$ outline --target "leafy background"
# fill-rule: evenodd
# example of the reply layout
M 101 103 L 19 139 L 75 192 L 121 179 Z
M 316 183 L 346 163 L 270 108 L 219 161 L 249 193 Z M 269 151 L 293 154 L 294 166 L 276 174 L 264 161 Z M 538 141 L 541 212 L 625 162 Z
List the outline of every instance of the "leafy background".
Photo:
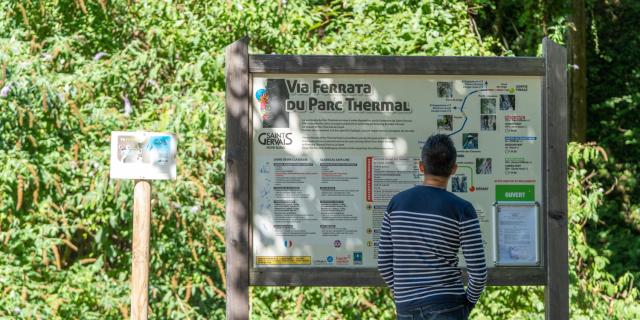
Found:
M 65 0 L 0 0 L 0 319 L 118 319 L 128 317 L 131 231 L 132 182 L 108 180 L 108 147 L 111 130 L 172 131 L 180 137 L 178 181 L 154 183 L 150 291 L 152 319 L 223 319 L 225 310 L 224 203 L 224 47 L 245 35 L 251 36 L 251 53 L 426 55 L 539 55 L 541 39 L 545 34 L 562 43 L 569 24 L 567 2 L 554 0 L 327 1 Z M 589 138 L 597 143 L 569 145 L 569 163 L 571 311 L 574 319 L 632 319 L 640 317 L 638 294 L 640 267 L 640 190 L 637 181 L 640 134 L 639 125 L 640 77 L 637 24 L 640 19 L 640 2 L 629 0 L 588 0 Z M 260 319 L 393 319 L 395 310 L 387 288 L 279 288 L 252 288 L 252 318 Z M 544 319 L 543 287 L 496 287 L 487 289 L 474 313 L 474 319 Z

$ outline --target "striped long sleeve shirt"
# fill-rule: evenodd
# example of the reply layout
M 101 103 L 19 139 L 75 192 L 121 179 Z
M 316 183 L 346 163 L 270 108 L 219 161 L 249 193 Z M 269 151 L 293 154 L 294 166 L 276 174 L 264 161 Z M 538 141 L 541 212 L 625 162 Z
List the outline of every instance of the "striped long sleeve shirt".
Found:
M 400 193 L 393 197 L 388 206 L 383 218 L 379 243 L 378 268 L 381 275 L 394 294 L 397 312 L 403 312 L 432 303 L 447 302 L 461 302 L 476 303 L 485 287 L 487 274 L 483 244 L 477 215 L 475 210 L 470 203 L 443 189 L 427 186 L 417 186 Z M 458 252 L 461 247 L 467 267 L 469 279 L 466 291 L 461 280 L 461 272 L 458 266 Z

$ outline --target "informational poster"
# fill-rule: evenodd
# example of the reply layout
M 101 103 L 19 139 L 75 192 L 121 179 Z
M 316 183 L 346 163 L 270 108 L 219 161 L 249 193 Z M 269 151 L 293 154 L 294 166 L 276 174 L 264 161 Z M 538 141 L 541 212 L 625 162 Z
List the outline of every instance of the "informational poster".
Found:
M 495 207 L 495 216 L 496 222 L 494 231 L 498 240 L 494 245 L 495 263 L 499 265 L 523 265 L 534 266 L 539 264 L 539 235 L 538 231 L 539 217 L 539 211 L 536 203 L 522 203 L 518 204 L 497 204 Z
M 176 163 L 177 141 L 175 135 L 168 133 L 146 132 L 112 132 L 111 141 L 110 176 L 113 179 L 169 180 L 170 179 L 176 179 Z
M 448 190 L 471 202 L 477 211 L 485 243 L 488 266 L 493 267 L 492 205 L 497 201 L 541 201 L 542 151 L 542 76 L 430 76 L 408 75 L 294 75 L 262 74 L 252 77 L 252 228 L 253 267 L 260 268 L 278 267 L 375 268 L 381 221 L 389 200 L 396 193 L 422 183 L 423 177 L 418 168 L 422 144 L 431 134 L 442 133 L 451 136 L 458 151 L 458 169 L 448 185 Z

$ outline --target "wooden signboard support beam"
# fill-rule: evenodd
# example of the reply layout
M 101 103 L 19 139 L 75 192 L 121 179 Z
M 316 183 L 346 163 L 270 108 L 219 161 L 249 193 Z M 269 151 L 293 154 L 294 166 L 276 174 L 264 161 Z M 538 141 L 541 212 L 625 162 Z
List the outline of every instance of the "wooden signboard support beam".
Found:
M 151 185 L 150 181 L 144 180 L 136 180 L 134 188 L 134 205 L 133 228 L 132 260 L 131 299 L 131 320 L 146 320 L 148 317 L 148 287 L 150 240 L 151 199 Z
M 567 168 L 568 119 L 567 88 L 567 68 L 566 49 L 545 37 L 543 44 L 546 71 L 544 79 L 543 94 L 543 102 L 546 113 L 544 119 L 547 129 L 545 145 L 543 149 L 546 153 L 545 175 L 546 187 L 546 208 L 543 220 L 546 224 L 546 248 L 547 284 L 545 288 L 545 309 L 546 319 L 569 319 L 569 289 L 568 266 L 568 219 Z
M 227 320 L 238 320 L 249 319 L 249 189 L 249 154 L 249 100 L 248 37 L 235 42 L 226 48 L 226 125 L 233 130 L 227 130 L 226 143 L 226 176 L 225 183 L 226 209 L 226 221 L 225 230 L 227 265 L 227 302 L 226 306 Z

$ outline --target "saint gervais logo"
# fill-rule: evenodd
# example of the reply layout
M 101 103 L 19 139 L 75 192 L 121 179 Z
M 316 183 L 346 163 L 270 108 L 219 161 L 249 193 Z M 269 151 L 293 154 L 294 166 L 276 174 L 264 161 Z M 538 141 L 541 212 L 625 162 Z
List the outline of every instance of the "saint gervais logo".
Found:
M 292 145 L 292 139 L 291 137 L 292 133 L 277 133 L 265 132 L 267 133 L 262 133 L 258 135 L 258 142 L 263 145 L 279 145 L 277 146 Z
M 285 248 L 289 248 L 292 247 L 293 243 L 291 240 L 284 240 L 284 246 Z

